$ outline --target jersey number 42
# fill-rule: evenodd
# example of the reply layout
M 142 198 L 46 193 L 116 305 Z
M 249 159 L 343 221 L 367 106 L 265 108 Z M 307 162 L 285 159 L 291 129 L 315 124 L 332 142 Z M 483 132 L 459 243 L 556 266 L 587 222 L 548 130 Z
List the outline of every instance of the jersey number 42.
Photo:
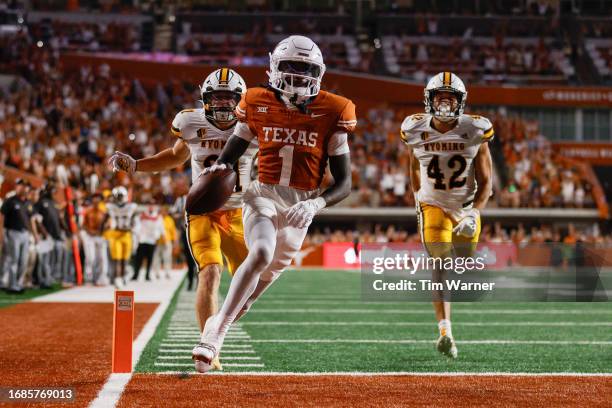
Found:
M 446 164 L 449 169 L 455 170 L 451 176 L 447 187 L 445 180 L 445 176 L 440 167 L 440 160 L 438 155 L 434 155 L 427 167 L 427 175 L 429 178 L 434 180 L 434 188 L 438 190 L 443 190 L 463 187 L 466 183 L 467 177 L 461 177 L 467 166 L 467 163 L 464 157 L 460 155 L 455 155 L 450 158 Z

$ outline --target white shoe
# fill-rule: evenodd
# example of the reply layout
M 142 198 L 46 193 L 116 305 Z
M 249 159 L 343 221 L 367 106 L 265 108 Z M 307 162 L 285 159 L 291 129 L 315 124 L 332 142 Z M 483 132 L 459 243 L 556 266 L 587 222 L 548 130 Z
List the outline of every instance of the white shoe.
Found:
M 205 343 L 198 343 L 192 351 L 192 358 L 195 363 L 195 370 L 201 373 L 205 373 L 213 369 L 213 362 L 217 356 L 217 350 L 213 345 Z
M 195 367 L 196 371 L 203 373 L 207 372 L 216 367 L 215 360 L 218 360 L 218 358 L 222 342 L 217 333 L 213 333 L 213 320 L 216 316 L 215 314 L 207 319 L 205 325 L 201 338 L 201 342 L 195 346 L 192 352 L 192 358 L 195 363 Z
M 454 338 L 450 337 L 446 335 L 441 335 L 438 340 L 436 347 L 439 352 L 444 355 L 450 358 L 455 359 L 457 358 L 458 352 L 457 348 L 455 344 Z
M 113 283 L 116 289 L 121 289 L 123 286 L 123 280 L 119 277 L 115 277 Z

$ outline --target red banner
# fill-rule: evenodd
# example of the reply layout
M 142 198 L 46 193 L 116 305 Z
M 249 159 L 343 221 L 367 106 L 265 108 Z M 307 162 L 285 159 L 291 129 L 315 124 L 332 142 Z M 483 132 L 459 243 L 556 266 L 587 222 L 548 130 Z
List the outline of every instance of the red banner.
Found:
M 601 165 L 612 165 L 612 143 L 567 143 L 554 143 L 555 150 L 565 157 L 587 161 L 592 164 Z

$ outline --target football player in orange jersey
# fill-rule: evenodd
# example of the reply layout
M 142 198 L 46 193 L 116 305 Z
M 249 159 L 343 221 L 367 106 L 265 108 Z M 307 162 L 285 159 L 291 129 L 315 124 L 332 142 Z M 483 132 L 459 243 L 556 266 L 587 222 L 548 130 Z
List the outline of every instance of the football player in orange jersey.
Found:
M 211 362 L 219 353 L 230 325 L 244 314 L 252 304 L 291 262 L 300 249 L 312 219 L 323 208 L 337 203 L 349 195 L 351 187 L 349 148 L 346 135 L 356 126 L 355 106 L 350 100 L 319 89 L 325 68 L 319 47 L 309 38 L 301 36 L 290 36 L 279 43 L 270 55 L 269 83 L 267 87 L 250 88 L 243 96 L 236 110 L 239 122 L 215 164 L 203 171 L 207 173 L 233 166 L 254 138 L 259 144 L 258 167 L 258 180 L 251 183 L 244 195 L 243 216 L 245 238 L 249 253 L 234 275 L 225 300 L 219 312 L 208 319 L 199 344 L 192 350 L 197 372 L 207 372 L 211 367 Z M 324 191 L 318 190 L 328 163 L 335 183 Z

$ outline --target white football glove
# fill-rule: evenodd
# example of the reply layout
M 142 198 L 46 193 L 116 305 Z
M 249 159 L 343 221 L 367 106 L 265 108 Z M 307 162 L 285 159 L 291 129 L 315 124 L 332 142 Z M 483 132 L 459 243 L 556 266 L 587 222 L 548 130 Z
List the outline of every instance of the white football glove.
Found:
M 110 158 L 108 162 L 114 172 L 123 171 L 131 175 L 136 172 L 136 160 L 129 155 L 118 151 L 116 151 Z
M 473 238 L 476 233 L 478 224 L 478 220 L 480 216 L 479 210 L 475 208 L 471 208 L 468 212 L 466 216 L 462 218 L 453 230 L 453 233 L 464 236 L 468 238 Z
M 316 214 L 327 205 L 322 196 L 317 198 L 298 202 L 288 209 L 286 215 L 287 221 L 290 226 L 297 228 L 308 228 Z
M 205 168 L 200 174 L 198 177 L 207 174 L 217 171 L 224 170 L 230 167 L 227 164 L 223 163 L 215 163 L 210 166 Z

